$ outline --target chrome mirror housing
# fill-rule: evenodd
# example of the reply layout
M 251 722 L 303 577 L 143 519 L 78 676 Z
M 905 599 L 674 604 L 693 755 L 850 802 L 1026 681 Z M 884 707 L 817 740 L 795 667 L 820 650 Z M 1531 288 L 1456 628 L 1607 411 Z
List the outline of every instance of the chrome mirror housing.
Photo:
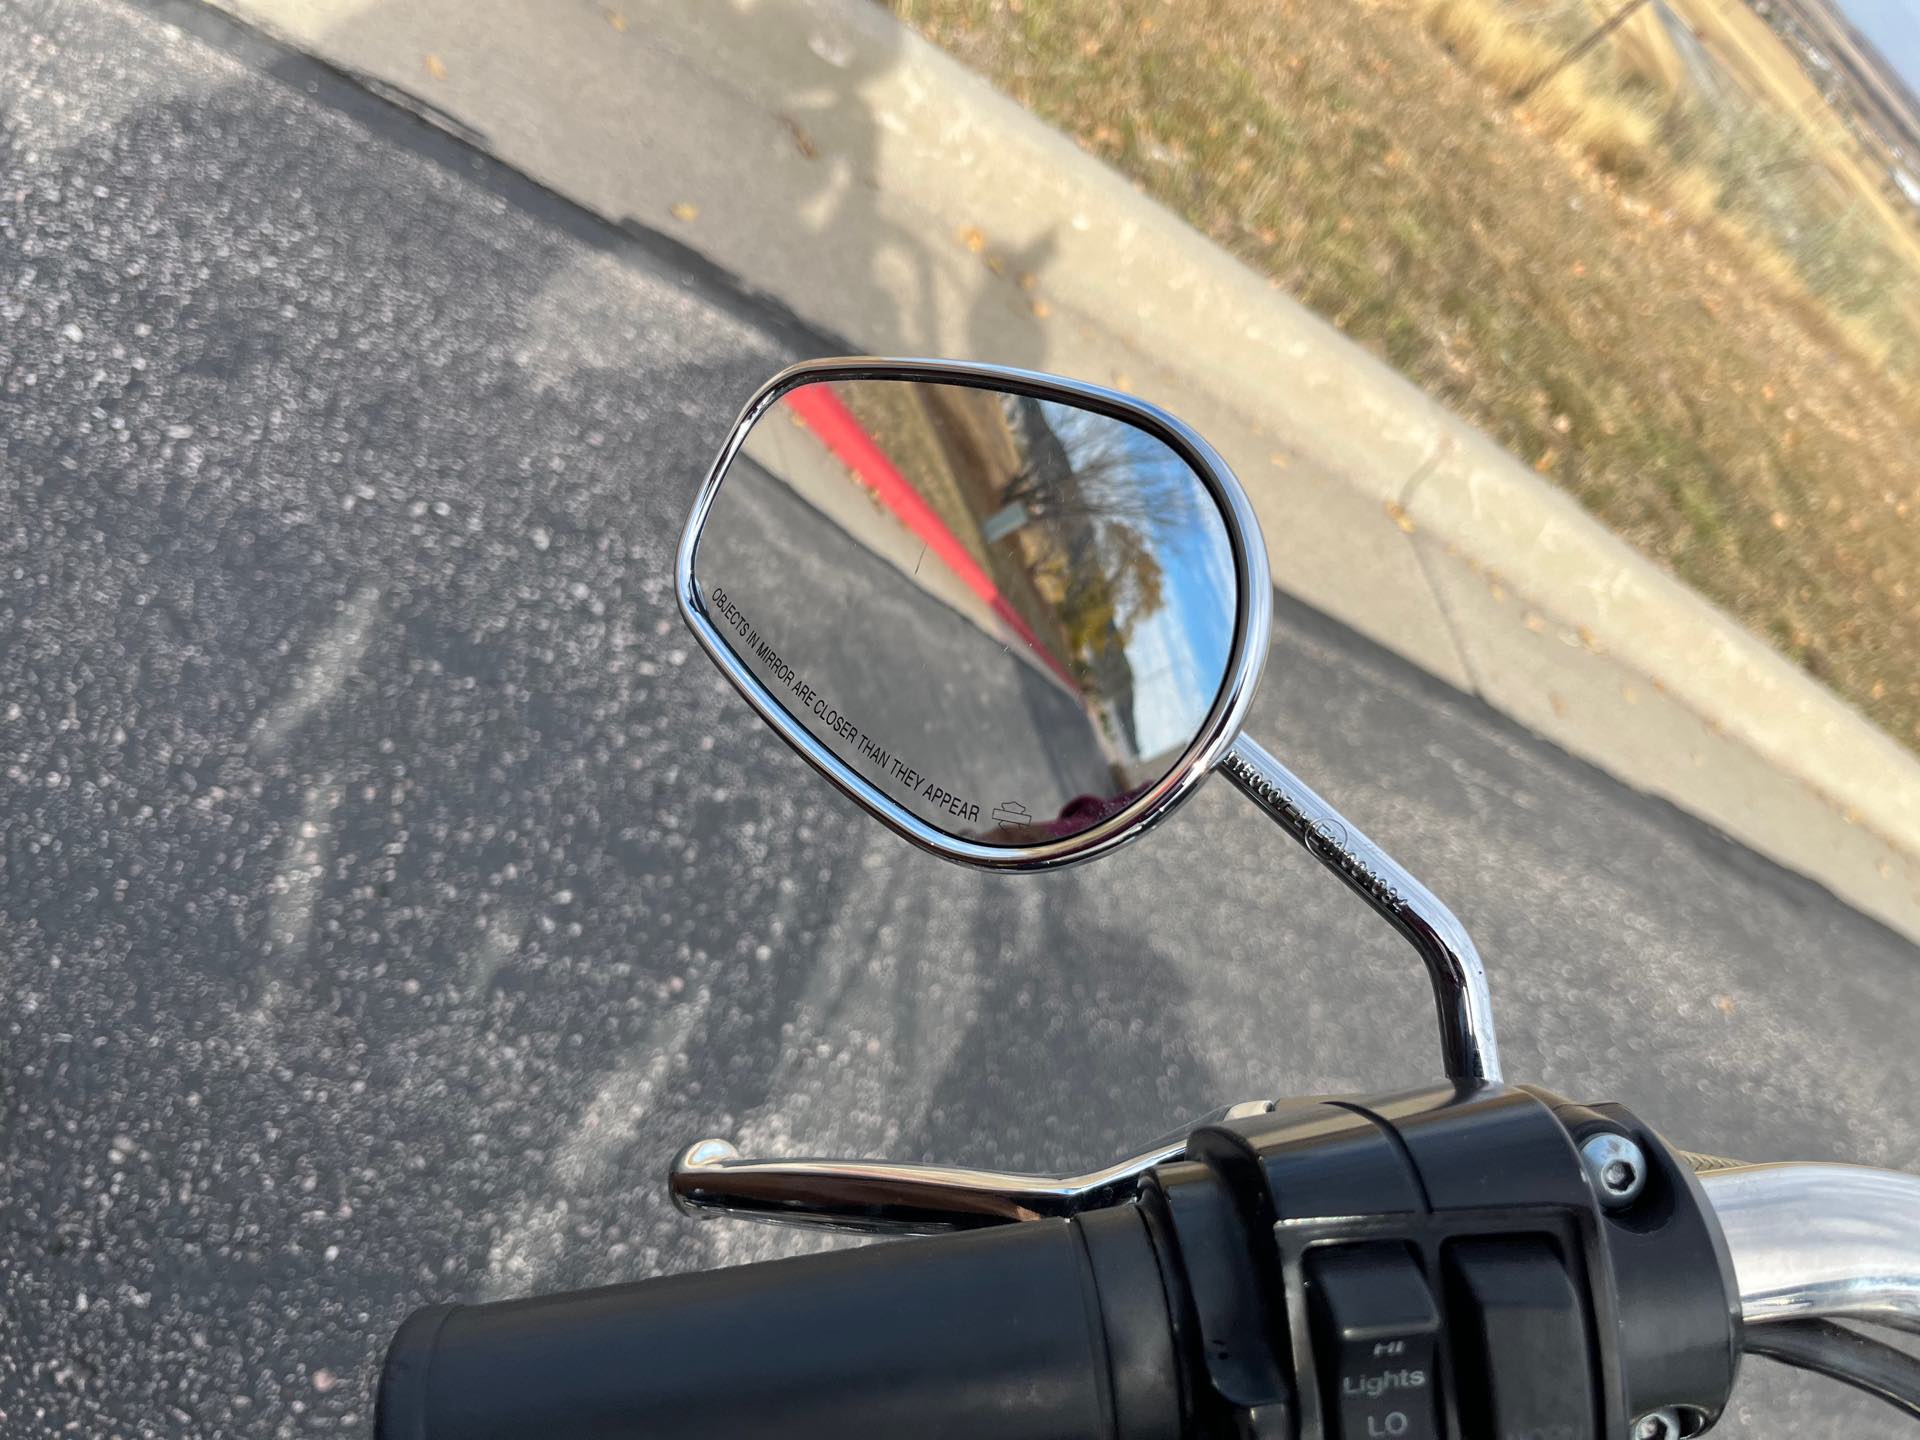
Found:
M 779 374 L 745 408 L 697 499 L 677 556 L 680 610 L 699 643 L 758 713 L 827 779 L 908 841 L 959 863 L 1006 871 L 1044 870 L 1083 861 L 1137 838 L 1187 797 L 1238 736 L 1267 652 L 1272 599 L 1266 553 L 1249 500 L 1212 447 L 1173 416 L 1112 390 L 1035 374 L 952 362 L 853 360 L 810 361 Z M 1054 800 L 1092 799 L 1084 825 L 1062 822 L 1012 778 L 999 784 L 968 774 L 975 759 L 1005 765 L 1009 748 L 1047 748 Z M 971 686 L 1007 707 L 973 714 L 933 747 L 923 737 L 977 698 L 941 682 L 965 664 Z M 1131 679 L 1142 638 L 1173 652 L 1151 689 Z M 933 617 L 902 643 L 880 630 L 906 613 Z M 850 617 L 803 636 L 808 611 L 841 609 Z M 1141 711 L 1177 711 L 1158 737 L 1142 737 Z M 885 648 L 886 678 L 859 672 L 866 648 Z M 1169 675 L 1182 661 L 1192 673 L 1168 706 Z M 902 702 L 902 691 L 926 697 L 918 711 Z M 1101 794 L 1102 767 L 1119 778 Z

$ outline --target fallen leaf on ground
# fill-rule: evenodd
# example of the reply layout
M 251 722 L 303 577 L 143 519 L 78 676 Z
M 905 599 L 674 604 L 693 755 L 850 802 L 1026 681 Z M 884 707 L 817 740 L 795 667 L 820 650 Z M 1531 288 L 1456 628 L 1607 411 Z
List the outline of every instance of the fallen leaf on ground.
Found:
M 972 254 L 981 254 L 986 247 L 986 237 L 977 227 L 967 226 L 956 232 L 956 240 Z
M 789 117 L 782 117 L 796 148 L 804 159 L 813 160 L 818 158 L 818 147 L 807 130 L 796 121 Z
M 429 76 L 435 80 L 444 80 L 447 75 L 447 69 L 441 58 L 436 53 L 428 53 L 424 58 L 424 67 Z
M 1405 533 L 1412 534 L 1416 528 L 1415 524 L 1402 506 L 1395 501 L 1387 501 L 1384 505 L 1385 511 L 1399 528 Z
M 613 29 L 620 32 L 626 31 L 629 23 L 625 15 L 619 11 L 608 7 L 604 12 L 608 22 Z
M 690 202 L 683 201 L 673 204 L 670 212 L 675 219 L 689 224 L 697 219 L 700 213 L 698 206 Z

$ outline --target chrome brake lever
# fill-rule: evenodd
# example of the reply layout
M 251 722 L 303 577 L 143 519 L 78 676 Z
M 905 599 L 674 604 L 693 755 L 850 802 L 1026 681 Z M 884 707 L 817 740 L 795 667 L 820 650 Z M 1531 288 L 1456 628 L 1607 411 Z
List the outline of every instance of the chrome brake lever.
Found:
M 892 1235 L 928 1235 L 1074 1214 L 1126 1202 L 1147 1170 L 1183 1156 L 1190 1131 L 1201 1126 L 1268 1112 L 1273 1102 L 1254 1101 L 1221 1107 L 1136 1154 L 1098 1170 L 1075 1176 L 1049 1176 L 886 1161 L 745 1158 L 726 1140 L 708 1139 L 690 1145 L 675 1158 L 668 1185 L 677 1206 L 688 1214 L 705 1217 L 720 1215 L 823 1230 Z

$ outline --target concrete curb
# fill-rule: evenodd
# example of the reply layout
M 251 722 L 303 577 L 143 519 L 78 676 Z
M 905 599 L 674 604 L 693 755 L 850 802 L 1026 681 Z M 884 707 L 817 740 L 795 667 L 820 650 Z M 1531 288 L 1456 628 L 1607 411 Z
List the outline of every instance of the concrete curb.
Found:
M 1241 474 L 1261 513 L 1280 586 L 1638 787 L 1663 795 L 1920 940 L 1920 761 L 1714 606 L 1633 551 L 1530 469 L 1059 135 L 864 0 L 740 0 L 689 7 L 652 0 L 547 0 L 213 0 L 304 50 L 410 96 L 520 170 L 604 216 L 666 232 L 817 324 L 877 352 L 970 355 L 1082 376 L 1146 393 L 1204 430 Z
M 1456 421 L 1447 454 L 1427 476 L 1414 482 L 1404 503 L 1410 515 L 1482 560 L 1564 620 L 1576 623 L 1687 705 L 1902 848 L 1920 849 L 1920 760 L 1800 668 L 1791 664 L 1717 606 L 1628 547 L 1563 492 L 1545 484 L 1515 457 Z

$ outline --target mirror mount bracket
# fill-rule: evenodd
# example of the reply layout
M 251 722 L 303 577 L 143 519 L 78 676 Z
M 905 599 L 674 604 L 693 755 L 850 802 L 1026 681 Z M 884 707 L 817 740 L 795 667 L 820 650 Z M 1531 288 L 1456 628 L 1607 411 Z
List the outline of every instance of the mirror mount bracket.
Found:
M 1471 1087 L 1499 1083 L 1501 1076 L 1488 983 L 1478 951 L 1458 918 L 1422 884 L 1254 740 L 1242 733 L 1233 741 L 1218 765 L 1230 781 L 1391 925 L 1416 950 L 1428 969 L 1434 996 L 1448 1078 Z

